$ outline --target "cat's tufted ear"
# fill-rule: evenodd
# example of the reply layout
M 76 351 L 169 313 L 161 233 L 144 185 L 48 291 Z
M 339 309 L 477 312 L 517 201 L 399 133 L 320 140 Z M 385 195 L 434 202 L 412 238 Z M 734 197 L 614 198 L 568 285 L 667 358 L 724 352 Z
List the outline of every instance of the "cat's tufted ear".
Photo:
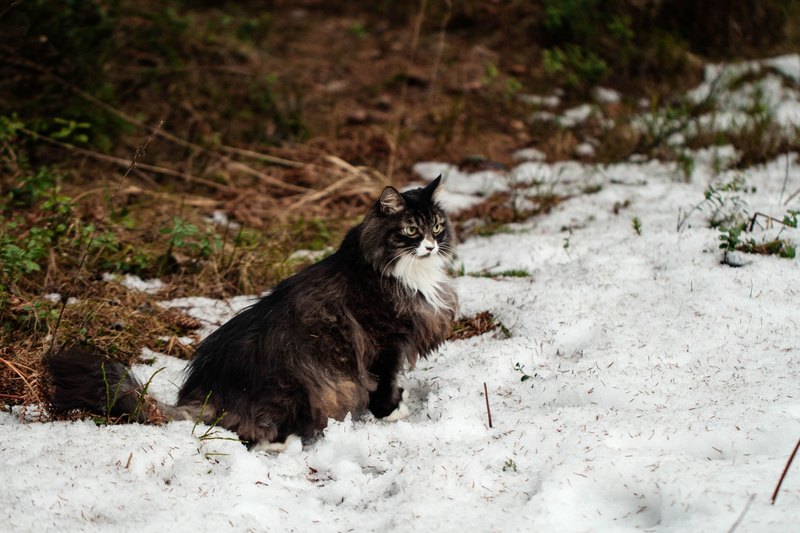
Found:
M 382 193 L 379 200 L 381 212 L 385 214 L 395 214 L 401 212 L 405 207 L 405 201 L 400 193 L 393 187 L 387 186 Z
M 441 186 L 443 181 L 443 177 L 440 173 L 440 175 L 426 186 L 423 190 L 425 194 L 428 198 L 434 198 L 437 193 L 440 192 L 443 187 Z

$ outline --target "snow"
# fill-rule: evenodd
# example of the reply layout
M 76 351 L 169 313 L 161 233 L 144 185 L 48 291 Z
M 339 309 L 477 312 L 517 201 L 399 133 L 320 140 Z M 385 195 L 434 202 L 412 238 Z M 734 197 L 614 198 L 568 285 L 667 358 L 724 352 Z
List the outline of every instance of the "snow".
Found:
M 747 111 L 757 108 L 763 108 L 765 113 L 772 117 L 779 126 L 788 132 L 792 132 L 794 127 L 800 123 L 800 96 L 796 90 L 800 80 L 800 55 L 792 54 L 756 61 L 748 61 L 730 64 L 706 65 L 703 82 L 687 94 L 692 101 L 699 103 L 703 101 L 711 94 L 719 107 L 718 111 L 702 117 L 699 126 L 717 131 L 731 131 L 750 125 L 754 120 Z M 759 78 L 749 83 L 736 83 L 745 75 L 758 75 Z
M 558 119 L 561 126 L 567 128 L 575 126 L 584 122 L 593 114 L 594 108 L 589 104 L 581 104 L 581 105 L 568 109 Z
M 599 86 L 592 91 L 592 95 L 597 102 L 603 104 L 615 104 L 621 102 L 622 97 L 621 94 L 613 89 Z
M 118 282 L 127 288 L 134 290 L 151 294 L 158 293 L 165 285 L 161 280 L 157 279 L 143 280 L 138 276 L 131 274 L 126 274 L 122 276 L 109 273 L 103 273 L 103 281 Z
M 525 94 L 520 94 L 516 97 L 523 103 L 530 105 L 542 107 L 555 108 L 559 106 L 561 102 L 560 96 L 554 95 L 547 95 Z
M 709 227 L 710 218 L 726 213 L 765 213 L 779 219 L 800 200 L 783 203 L 800 185 L 800 161 L 795 153 L 749 169 L 726 169 L 737 153 L 729 146 L 690 152 L 696 164 L 691 182 L 685 183 L 676 164 L 637 158 L 615 165 L 527 160 L 508 172 L 465 173 L 449 163 L 423 162 L 414 168 L 424 181 L 445 173 L 448 209 L 458 210 L 493 193 L 514 190 L 518 195 L 548 193 L 570 196 L 547 215 L 509 226 L 504 233 L 468 239 L 459 246 L 457 262 L 467 274 L 457 280 L 463 316 L 490 310 L 508 330 L 448 343 L 401 378 L 410 415 L 392 423 L 359 412 L 331 424 L 317 440 L 290 443 L 284 453 L 248 452 L 228 430 L 180 421 L 157 427 L 137 425 L 104 426 L 91 421 L 38 423 L 26 420 L 20 410 L 0 413 L 0 518 L 8 531 L 345 531 L 727 531 L 746 509 L 737 532 L 793 531 L 800 517 L 800 464 L 790 469 L 774 507 L 769 498 L 800 434 L 800 319 L 797 314 L 798 260 L 746 254 L 743 268 L 720 265 L 719 230 Z M 204 321 L 201 337 L 255 300 L 251 295 L 221 301 L 197 296 L 162 303 Z M 154 363 L 133 369 L 162 400 L 174 401 L 185 362 L 147 351 Z M 760 242 L 778 236 L 798 245 L 798 231 L 775 224 L 747 234 Z M 494 427 L 488 425 L 483 384 L 487 385 Z M 704 201 L 713 184 L 723 207 Z M 522 270 L 529 276 L 477 277 Z
M 587 142 L 582 142 L 575 147 L 574 151 L 575 155 L 585 158 L 590 158 L 594 157 L 596 152 L 594 147 L 591 143 Z
M 513 159 L 517 161 L 543 161 L 547 159 L 547 157 L 545 153 L 535 148 L 525 148 L 515 151 L 512 155 Z

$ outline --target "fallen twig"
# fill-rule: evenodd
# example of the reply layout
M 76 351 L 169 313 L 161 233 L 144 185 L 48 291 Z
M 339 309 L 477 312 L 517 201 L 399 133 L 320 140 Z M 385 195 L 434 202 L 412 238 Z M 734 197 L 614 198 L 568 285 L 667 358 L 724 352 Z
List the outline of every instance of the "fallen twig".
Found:
M 787 226 L 786 222 L 782 220 L 773 217 L 764 213 L 756 212 L 752 217 L 748 226 L 748 232 L 752 232 L 758 217 L 762 217 L 768 221 L 768 222 L 772 222 Z
M 489 429 L 493 427 L 492 423 L 492 419 L 490 407 L 488 397 L 488 391 L 486 383 L 485 382 L 483 383 L 484 389 L 485 398 L 488 420 Z
M 771 498 L 771 504 L 774 505 L 779 491 L 789 469 L 797 453 L 800 448 L 800 441 L 799 439 L 794 449 L 789 458 Z
M 149 171 L 164 175 L 168 175 L 182 178 L 188 181 L 193 182 L 213 188 L 221 190 L 231 190 L 230 186 L 169 168 L 146 164 L 138 162 L 131 168 L 131 161 L 113 156 L 78 147 L 74 145 L 60 141 L 25 128 L 20 128 L 20 131 L 32 137 L 63 148 L 71 152 L 76 153 L 99 160 L 109 162 L 118 165 L 127 167 L 126 176 L 135 168 Z M 151 133 L 150 140 L 155 136 Z
M 755 494 L 751 494 L 744 508 L 736 520 L 728 531 L 728 533 L 733 533 L 740 524 L 748 511 L 755 497 Z

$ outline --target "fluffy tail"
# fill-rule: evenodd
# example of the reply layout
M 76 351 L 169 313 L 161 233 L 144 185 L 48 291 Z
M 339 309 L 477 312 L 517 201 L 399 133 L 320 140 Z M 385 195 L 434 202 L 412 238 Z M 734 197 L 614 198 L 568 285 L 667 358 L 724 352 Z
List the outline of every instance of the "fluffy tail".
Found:
M 146 387 L 135 378 L 128 367 L 119 362 L 103 359 L 101 355 L 79 347 L 71 347 L 47 356 L 45 360 L 47 371 L 52 384 L 49 402 L 51 411 L 55 413 L 64 413 L 79 409 L 123 421 L 156 424 L 160 424 L 172 419 L 187 420 L 196 419 L 200 414 L 200 410 L 188 406 L 174 407 L 158 401 L 147 393 Z

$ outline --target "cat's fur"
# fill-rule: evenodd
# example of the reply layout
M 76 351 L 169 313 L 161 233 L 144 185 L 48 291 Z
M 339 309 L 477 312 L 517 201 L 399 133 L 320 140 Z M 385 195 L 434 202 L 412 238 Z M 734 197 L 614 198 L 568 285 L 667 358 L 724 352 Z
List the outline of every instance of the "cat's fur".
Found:
M 180 391 L 177 406 L 165 405 L 142 393 L 142 387 L 122 364 L 106 362 L 101 368 L 99 357 L 79 349 L 67 350 L 47 358 L 54 389 L 51 405 L 57 411 L 81 408 L 102 412 L 113 402 L 110 415 L 125 415 L 143 422 L 155 419 L 202 419 L 232 430 L 251 446 L 282 442 L 290 435 L 310 436 L 325 427 L 329 418 L 342 420 L 347 413 L 369 408 L 376 417 L 386 417 L 402 406 L 402 392 L 396 377 L 406 361 L 412 366 L 444 342 L 456 312 L 457 296 L 447 272 L 453 257 L 453 231 L 434 195 L 441 182 L 439 177 L 428 186 L 402 193 L 388 186 L 360 224 L 349 231 L 337 252 L 278 284 L 268 295 L 230 320 L 200 343 Z M 108 402 L 110 390 L 116 401 Z

